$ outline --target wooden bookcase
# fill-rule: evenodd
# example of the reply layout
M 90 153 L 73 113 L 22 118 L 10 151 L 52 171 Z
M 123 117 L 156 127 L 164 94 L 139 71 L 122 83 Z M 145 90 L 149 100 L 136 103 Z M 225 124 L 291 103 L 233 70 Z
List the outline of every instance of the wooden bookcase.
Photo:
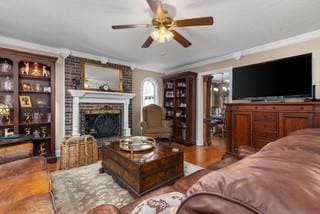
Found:
M 0 117 L 0 136 L 4 136 L 4 130 L 8 128 L 16 134 L 33 135 L 34 155 L 43 155 L 49 160 L 56 161 L 55 150 L 55 66 L 56 58 L 37 55 L 5 49 L 0 49 L 0 103 L 4 103 L 10 107 L 10 117 Z M 8 88 L 8 80 L 11 81 L 12 86 Z M 8 67 L 9 63 L 9 69 L 4 72 L 4 67 Z
M 192 72 L 185 72 L 174 75 L 167 76 L 163 78 L 164 86 L 164 106 L 166 109 L 166 119 L 169 120 L 173 130 L 173 141 L 179 143 L 186 145 L 195 145 L 196 141 L 195 131 L 196 125 L 196 78 L 197 74 Z

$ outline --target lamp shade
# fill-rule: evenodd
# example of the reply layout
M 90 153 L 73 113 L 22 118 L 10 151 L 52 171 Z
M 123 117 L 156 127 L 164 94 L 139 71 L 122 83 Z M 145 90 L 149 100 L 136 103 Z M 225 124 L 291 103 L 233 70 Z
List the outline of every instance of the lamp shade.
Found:
M 9 116 L 10 114 L 10 110 L 9 106 L 8 106 L 4 104 L 1 104 L 0 102 L 0 115 L 3 116 Z

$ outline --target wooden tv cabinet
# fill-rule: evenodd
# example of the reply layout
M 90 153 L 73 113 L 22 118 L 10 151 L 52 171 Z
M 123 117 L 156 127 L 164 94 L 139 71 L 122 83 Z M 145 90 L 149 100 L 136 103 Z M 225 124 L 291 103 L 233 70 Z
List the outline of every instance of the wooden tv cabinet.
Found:
M 320 102 L 300 102 L 274 103 L 270 103 L 232 103 L 226 104 L 226 124 L 227 146 L 227 152 L 234 153 L 235 149 L 242 145 L 252 146 L 258 149 L 262 148 L 265 145 L 277 139 L 288 135 L 295 130 L 317 127 L 316 128 L 320 127 Z

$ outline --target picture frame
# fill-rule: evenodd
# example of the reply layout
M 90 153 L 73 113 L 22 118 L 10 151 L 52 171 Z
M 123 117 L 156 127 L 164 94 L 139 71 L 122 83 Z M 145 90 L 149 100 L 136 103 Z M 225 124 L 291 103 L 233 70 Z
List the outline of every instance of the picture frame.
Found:
M 20 107 L 25 108 L 31 108 L 32 106 L 31 97 L 29 96 L 19 96 L 20 106 Z
M 83 63 L 83 70 L 82 74 L 83 82 L 82 88 L 85 90 L 94 90 L 98 91 L 101 90 L 100 86 L 108 85 L 108 90 L 105 91 L 122 92 L 123 92 L 124 73 L 124 69 L 115 68 L 107 64 L 103 65 L 104 64 L 89 63 L 85 62 L 87 63 Z

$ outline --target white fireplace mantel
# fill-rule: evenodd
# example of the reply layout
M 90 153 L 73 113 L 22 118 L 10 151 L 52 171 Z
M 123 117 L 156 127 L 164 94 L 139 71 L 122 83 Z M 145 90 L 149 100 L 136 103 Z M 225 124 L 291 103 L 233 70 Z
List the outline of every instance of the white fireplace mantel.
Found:
M 96 103 L 123 104 L 123 119 L 122 124 L 123 128 L 122 133 L 125 136 L 131 136 L 131 131 L 129 127 L 129 108 L 130 100 L 136 95 L 132 93 L 109 92 L 98 91 L 86 90 L 76 90 L 70 89 L 69 92 L 73 98 L 72 129 L 72 136 L 80 136 L 80 103 Z

